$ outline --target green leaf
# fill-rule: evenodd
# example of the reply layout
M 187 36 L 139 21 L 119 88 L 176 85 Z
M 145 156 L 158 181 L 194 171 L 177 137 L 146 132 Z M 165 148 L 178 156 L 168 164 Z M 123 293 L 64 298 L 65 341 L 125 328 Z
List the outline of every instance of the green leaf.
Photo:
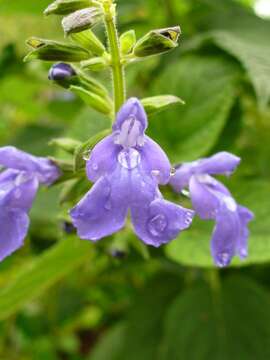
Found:
M 223 1 L 221 5 L 212 0 L 200 0 L 201 8 L 197 9 L 199 25 L 209 31 L 192 39 L 193 44 L 199 46 L 202 44 L 212 42 L 236 58 L 242 65 L 245 69 L 253 85 L 261 108 L 265 108 L 270 100 L 270 50 L 269 46 L 270 26 L 270 22 L 262 19 L 256 16 L 251 11 L 233 1 Z
M 71 86 L 69 89 L 76 94 L 88 105 L 97 111 L 103 114 L 108 115 L 111 113 L 112 109 L 111 104 L 107 101 L 98 95 L 94 93 L 88 91 L 81 87 L 75 86 Z
M 180 360 L 184 359 L 193 360 L 206 360 L 210 359 L 221 360 L 262 360 L 270 358 L 270 348 L 269 344 L 270 332 L 270 300 L 268 292 L 249 279 L 238 277 L 225 280 L 220 289 L 212 290 L 206 285 L 199 285 L 181 294 L 170 308 L 165 323 L 165 329 L 160 360 Z
M 72 272 L 83 263 L 93 258 L 93 254 L 89 243 L 72 238 L 62 241 L 35 259 L 25 267 L 18 271 L 17 275 L 12 280 L 7 288 L 1 289 L 0 296 L 0 321 L 15 313 L 20 308 L 33 299 L 41 294 L 58 281 Z
M 270 262 L 270 239 L 268 221 L 270 209 L 269 198 L 265 195 L 270 193 L 270 187 L 269 183 L 262 181 L 242 181 L 229 184 L 230 189 L 238 202 L 251 209 L 255 213 L 255 218 L 250 224 L 249 256 L 244 262 L 236 258 L 232 261 L 232 266 L 247 265 L 252 264 Z M 213 221 L 204 221 L 197 219 L 191 226 L 189 230 L 182 232 L 180 236 L 166 247 L 166 253 L 168 257 L 182 264 L 193 266 L 212 267 L 213 263 L 210 252 L 210 242 L 214 225 Z
M 96 347 L 91 355 L 86 359 L 91 360 L 108 360 L 108 355 L 110 360 L 120 360 L 119 353 L 121 353 L 121 349 L 123 345 L 124 338 L 126 329 L 126 323 L 120 323 L 113 327 L 108 330 L 102 338 Z
M 142 99 L 142 103 L 148 116 L 151 116 L 158 113 L 168 109 L 172 106 L 174 105 L 181 104 L 186 104 L 183 100 L 178 97 L 171 95 L 162 95 L 160 96 L 156 96 Z
M 128 315 L 126 320 L 105 335 L 97 346 L 89 360 L 101 360 L 105 359 L 116 360 L 124 359 L 135 360 L 143 360 L 156 359 L 162 334 L 160 327 L 161 322 L 168 307 L 179 290 L 179 285 L 181 278 L 165 274 L 147 286 L 147 290 L 145 290 L 143 295 L 139 295 L 134 299 L 134 303 Z M 151 315 L 149 313 L 151 308 Z
M 77 116 L 70 125 L 65 135 L 66 137 L 70 137 L 78 140 L 82 142 L 86 142 L 89 138 L 104 130 L 106 130 L 112 126 L 108 118 L 102 114 L 95 111 L 89 107 L 85 107 Z
M 164 113 L 153 121 L 149 130 L 151 136 L 161 144 L 171 157 L 172 162 L 178 163 L 182 161 L 193 160 L 207 153 L 215 144 L 225 125 L 231 109 L 236 97 L 236 85 L 238 78 L 238 67 L 232 63 L 217 57 L 187 56 L 173 63 L 163 72 L 154 85 L 155 92 L 170 92 L 175 94 L 185 100 L 186 105 L 182 107 L 178 107 L 174 110 Z
M 245 31 L 238 33 L 237 32 L 217 30 L 196 39 L 196 41 L 203 43 L 211 41 L 221 48 L 226 51 L 240 61 L 240 62 L 246 70 L 254 87 L 258 100 L 259 104 L 263 109 L 267 106 L 270 99 L 270 51 L 268 41 L 270 34 L 270 25 L 269 30 L 265 35 L 265 41 L 258 32 L 258 38 L 254 38 L 254 32 L 256 35 L 256 27 L 253 33 L 253 42 L 249 33 Z
M 93 136 L 84 143 L 77 148 L 74 155 L 74 172 L 78 171 L 84 167 L 85 167 L 85 164 L 84 155 L 91 151 L 92 148 L 100 141 L 106 136 L 110 134 L 111 130 L 112 129 L 107 129 L 105 130 L 100 132 Z

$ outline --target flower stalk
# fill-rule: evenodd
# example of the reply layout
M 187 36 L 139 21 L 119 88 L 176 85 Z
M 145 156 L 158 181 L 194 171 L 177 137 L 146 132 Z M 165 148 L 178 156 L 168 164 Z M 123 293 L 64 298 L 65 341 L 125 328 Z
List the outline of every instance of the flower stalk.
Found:
M 114 113 L 116 114 L 125 101 L 126 91 L 125 79 L 124 72 L 124 67 L 121 60 L 121 55 L 120 50 L 118 33 L 117 31 L 115 17 L 116 19 L 115 8 L 115 4 L 110 0 L 108 0 L 103 2 L 104 15 L 104 19 L 108 40 L 109 47 L 111 58 L 111 65 L 113 82 L 114 104 Z

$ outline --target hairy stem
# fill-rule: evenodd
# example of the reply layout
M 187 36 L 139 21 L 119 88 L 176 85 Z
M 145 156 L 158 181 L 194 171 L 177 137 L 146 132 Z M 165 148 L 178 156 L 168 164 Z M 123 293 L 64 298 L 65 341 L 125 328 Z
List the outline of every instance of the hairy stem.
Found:
M 113 82 L 114 102 L 114 112 L 116 113 L 125 101 L 125 91 L 126 93 L 125 84 L 124 68 L 121 60 L 121 56 L 119 46 L 119 41 L 118 36 L 115 19 L 115 5 L 109 0 L 103 3 L 105 18 L 105 24 L 107 33 L 110 52 L 111 58 L 111 65 Z

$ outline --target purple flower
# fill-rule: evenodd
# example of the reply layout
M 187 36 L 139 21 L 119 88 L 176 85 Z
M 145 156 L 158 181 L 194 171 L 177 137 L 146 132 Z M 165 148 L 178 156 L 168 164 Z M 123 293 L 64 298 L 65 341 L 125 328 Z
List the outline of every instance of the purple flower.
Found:
M 96 241 L 121 229 L 124 225 L 129 209 L 131 214 L 131 218 L 135 231 L 139 238 L 147 244 L 157 247 L 175 238 L 180 231 L 189 227 L 193 217 L 193 211 L 186 209 L 164 200 L 158 188 L 158 184 L 168 184 L 170 177 L 170 162 L 160 146 L 144 134 L 148 124 L 146 114 L 140 102 L 135 98 L 130 98 L 120 110 L 115 121 L 112 134 L 104 139 L 95 146 L 87 163 L 87 175 L 90 180 L 95 183 L 93 187 L 70 213 L 80 238 Z
M 28 213 L 31 207 L 39 185 L 40 184 L 51 185 L 60 175 L 58 168 L 47 159 L 32 156 L 13 147 L 2 147 L 0 150 L 0 165 L 5 168 L 0 174 L 0 261 L 22 246 L 23 242 L 28 230 L 29 222 Z
M 249 232 L 247 226 L 254 216 L 247 208 L 238 205 L 227 188 L 221 183 L 210 175 L 218 174 L 230 175 L 240 163 L 240 158 L 226 152 L 220 152 L 212 157 L 189 163 L 185 163 L 178 167 L 175 176 L 171 178 L 170 182 L 172 186 L 176 191 L 180 192 L 188 186 L 193 206 L 197 214 L 204 220 L 215 219 L 216 223 L 212 238 L 211 249 L 214 260 L 217 266 L 222 267 L 228 266 L 233 256 L 237 255 L 242 259 L 246 258 L 248 254 L 248 240 Z

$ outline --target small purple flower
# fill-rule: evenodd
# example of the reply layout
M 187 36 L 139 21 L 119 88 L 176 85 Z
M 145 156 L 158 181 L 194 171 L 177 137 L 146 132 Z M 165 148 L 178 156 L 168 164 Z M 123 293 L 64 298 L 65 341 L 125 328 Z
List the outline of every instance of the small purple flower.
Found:
M 246 208 L 238 205 L 227 188 L 221 183 L 210 175 L 218 174 L 230 175 L 240 163 L 240 159 L 232 154 L 225 152 L 220 152 L 212 157 L 189 163 L 185 163 L 177 168 L 175 176 L 171 178 L 170 183 L 177 192 L 181 192 L 185 188 L 189 188 L 191 200 L 196 213 L 204 220 L 215 219 L 216 223 L 212 239 L 211 247 L 212 255 L 217 266 L 224 267 L 229 265 L 233 256 L 237 255 L 242 259 L 246 258 L 248 254 L 248 240 L 249 232 L 247 226 L 249 222 L 254 218 L 253 213 Z
M 193 211 L 186 209 L 164 200 L 158 188 L 158 184 L 168 184 L 170 177 L 170 162 L 160 146 L 144 134 L 148 124 L 146 113 L 140 102 L 135 98 L 130 98 L 120 110 L 115 121 L 112 134 L 104 139 L 95 146 L 87 163 L 87 175 L 90 180 L 95 183 L 93 187 L 70 213 L 80 238 L 96 241 L 121 229 L 124 225 L 129 209 L 131 214 L 131 218 L 135 231 L 139 238 L 147 244 L 157 247 L 175 238 L 181 230 L 188 228 L 193 218 Z
M 28 230 L 29 222 L 28 212 L 30 211 L 32 204 L 38 188 L 39 184 L 51 185 L 60 175 L 59 169 L 47 159 L 36 157 L 9 146 L 0 148 L 0 165 L 5 168 L 0 174 L 0 261 L 22 246 L 23 242 Z

